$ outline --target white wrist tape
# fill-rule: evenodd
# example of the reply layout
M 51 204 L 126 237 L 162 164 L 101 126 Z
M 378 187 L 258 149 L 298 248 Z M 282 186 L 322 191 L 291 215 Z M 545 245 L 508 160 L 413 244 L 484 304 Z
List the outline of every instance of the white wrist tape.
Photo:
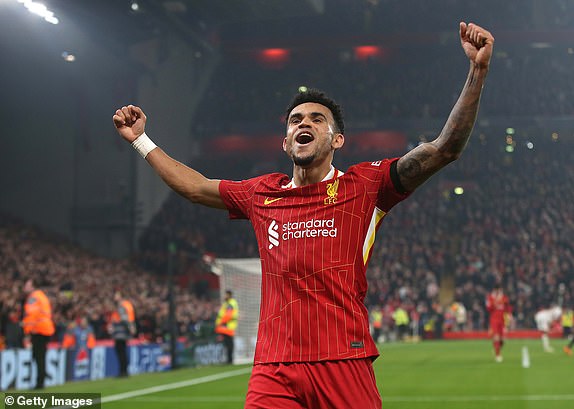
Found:
M 132 145 L 137 152 L 145 159 L 150 152 L 158 146 L 147 136 L 145 132 L 132 142 Z

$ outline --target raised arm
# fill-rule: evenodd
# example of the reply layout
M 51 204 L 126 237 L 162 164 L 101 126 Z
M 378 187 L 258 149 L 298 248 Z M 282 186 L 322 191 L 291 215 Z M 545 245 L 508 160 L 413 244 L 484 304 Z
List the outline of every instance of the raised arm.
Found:
M 211 207 L 225 209 L 226 207 L 219 193 L 219 180 L 209 179 L 193 169 L 173 159 L 150 141 L 144 133 L 147 118 L 141 108 L 133 105 L 127 105 L 116 111 L 113 120 L 115 126 L 122 138 L 131 144 L 135 143 L 142 145 L 139 151 L 146 153 L 145 158 L 167 185 L 180 195 L 195 203 L 199 203 Z
M 460 156 L 468 141 L 477 116 L 482 90 L 488 71 L 493 49 L 494 39 L 490 32 L 474 24 L 468 24 L 460 22 L 460 37 L 461 45 L 470 62 L 470 67 L 468 77 L 460 95 L 448 118 L 446 123 L 440 134 L 435 140 L 418 146 L 403 156 L 397 163 L 397 171 L 402 185 L 408 191 L 413 191 L 435 173 Z

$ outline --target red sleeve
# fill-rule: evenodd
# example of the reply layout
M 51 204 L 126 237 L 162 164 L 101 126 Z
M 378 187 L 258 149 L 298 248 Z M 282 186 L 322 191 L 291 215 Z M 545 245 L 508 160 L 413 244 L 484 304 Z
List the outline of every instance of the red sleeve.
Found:
M 253 202 L 255 189 L 263 177 L 258 177 L 241 181 L 220 180 L 219 188 L 221 197 L 228 210 L 230 219 L 249 219 Z
M 350 168 L 357 172 L 360 176 L 366 180 L 371 194 L 376 202 L 376 207 L 385 212 L 387 212 L 398 203 L 407 198 L 411 192 L 399 192 L 392 179 L 391 174 L 391 164 L 399 158 L 391 158 L 378 161 L 361 163 Z
M 377 207 L 386 212 L 387 212 L 397 204 L 408 197 L 411 192 L 399 192 L 391 176 L 391 165 L 400 158 L 394 158 L 392 159 L 387 159 L 383 161 L 384 167 L 384 171 L 382 175 L 381 185 L 379 189 L 379 196 L 377 202 Z
M 492 312 L 492 303 L 490 295 L 488 295 L 485 303 L 487 311 L 490 313 Z

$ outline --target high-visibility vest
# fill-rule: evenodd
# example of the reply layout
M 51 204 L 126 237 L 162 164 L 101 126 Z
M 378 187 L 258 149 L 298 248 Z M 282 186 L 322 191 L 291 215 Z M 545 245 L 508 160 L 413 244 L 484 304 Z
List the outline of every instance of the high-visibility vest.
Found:
M 120 301 L 118 308 L 111 314 L 112 332 L 113 339 L 126 339 L 134 335 L 136 331 L 135 322 L 135 313 L 134 308 L 131 302 L 125 299 Z
M 112 313 L 111 319 L 113 323 L 123 322 L 133 323 L 135 320 L 135 314 L 133 306 L 128 300 L 123 300 L 119 303 L 119 307 Z
M 393 314 L 393 319 L 394 319 L 397 326 L 401 325 L 405 325 L 409 324 L 409 318 L 408 314 L 405 310 L 401 308 L 397 308 Z
M 52 312 L 49 300 L 43 291 L 39 290 L 34 290 L 27 298 L 24 308 L 23 329 L 25 334 L 36 334 L 48 336 L 52 336 L 56 330 L 52 318 Z
M 379 310 L 374 310 L 372 311 L 371 312 L 371 320 L 373 327 L 378 329 L 382 328 L 383 315 L 381 311 Z
M 569 310 L 562 315 L 562 327 L 571 328 L 573 327 L 574 323 L 574 312 L 573 310 Z
M 238 323 L 238 317 L 239 313 L 237 301 L 231 297 L 229 300 L 223 303 L 218 313 L 215 323 L 215 332 L 219 334 L 234 336 Z

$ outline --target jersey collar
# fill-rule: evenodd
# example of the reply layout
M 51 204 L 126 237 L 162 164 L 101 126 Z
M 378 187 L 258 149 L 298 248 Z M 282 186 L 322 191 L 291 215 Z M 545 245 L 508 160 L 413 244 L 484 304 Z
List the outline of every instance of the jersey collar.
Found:
M 328 181 L 328 180 L 337 178 L 343 175 L 345 173 L 338 170 L 332 165 L 331 166 L 330 170 L 328 173 L 322 180 L 321 182 Z M 288 184 L 282 186 L 283 189 L 290 189 L 298 187 L 295 183 L 293 178 Z

